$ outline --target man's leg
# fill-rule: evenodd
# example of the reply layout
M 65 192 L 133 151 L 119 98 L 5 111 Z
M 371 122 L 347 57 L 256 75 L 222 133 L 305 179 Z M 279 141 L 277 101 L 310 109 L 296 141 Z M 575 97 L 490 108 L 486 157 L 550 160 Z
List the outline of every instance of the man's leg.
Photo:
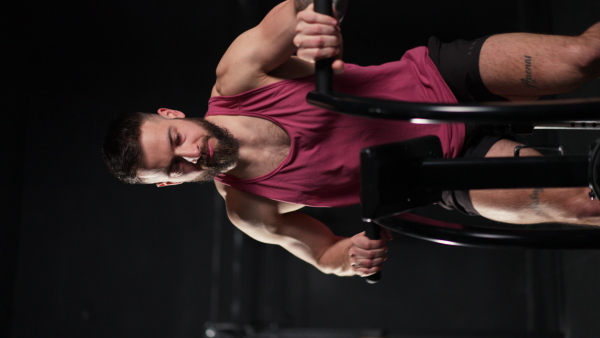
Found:
M 499 222 L 521 224 L 552 223 L 559 223 L 593 225 L 600 225 L 600 200 L 590 200 L 589 194 L 590 188 L 560 188 L 546 189 L 537 188 L 531 189 L 481 190 L 471 190 L 470 195 L 473 206 L 482 216 Z M 494 144 L 485 157 L 508 157 L 513 156 L 513 150 L 519 143 L 504 139 Z M 521 153 L 525 156 L 539 156 L 540 154 L 530 149 L 526 149 Z
M 520 33 L 499 34 L 489 37 L 482 46 L 479 62 L 481 77 L 488 90 L 497 95 L 513 100 L 523 100 L 534 99 L 542 96 L 569 92 L 576 89 L 584 83 L 600 76 L 600 21 L 587 30 L 581 35 L 576 37 Z

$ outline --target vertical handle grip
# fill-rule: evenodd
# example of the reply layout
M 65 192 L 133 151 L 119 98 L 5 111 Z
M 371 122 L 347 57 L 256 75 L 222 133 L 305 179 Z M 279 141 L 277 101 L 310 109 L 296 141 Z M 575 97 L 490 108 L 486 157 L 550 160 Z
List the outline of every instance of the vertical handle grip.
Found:
M 320 60 L 316 61 L 315 67 L 315 71 L 316 91 L 321 94 L 331 94 L 333 91 L 333 72 L 331 67 L 334 60 L 332 57 L 328 59 Z M 332 0 L 314 0 L 314 4 L 315 12 L 320 13 L 331 16 L 333 16 Z
M 366 236 L 370 239 L 375 239 L 377 240 L 381 238 L 380 231 L 380 227 L 376 224 L 372 222 L 367 222 L 366 225 L 367 225 L 366 230 Z M 366 277 L 366 281 L 370 284 L 374 284 L 380 281 L 381 277 L 381 272 L 378 272 L 374 274 Z
M 333 94 L 333 72 L 331 67 L 334 60 L 332 57 L 328 59 L 320 60 L 316 61 L 315 70 L 316 91 L 320 94 Z M 314 0 L 314 6 L 315 12 L 331 16 L 333 16 L 333 11 L 332 0 Z M 366 234 L 369 239 L 380 239 L 380 231 L 379 226 L 370 222 L 367 225 Z M 377 283 L 381 278 L 381 272 L 379 272 L 370 276 L 366 277 L 367 282 L 371 284 Z

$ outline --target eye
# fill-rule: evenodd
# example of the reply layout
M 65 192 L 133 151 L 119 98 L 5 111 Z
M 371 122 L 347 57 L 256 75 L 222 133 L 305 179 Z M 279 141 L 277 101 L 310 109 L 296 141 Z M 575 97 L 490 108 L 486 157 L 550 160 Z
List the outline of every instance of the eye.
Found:
M 172 130 L 170 133 L 170 140 L 171 146 L 177 147 L 175 146 L 180 146 L 182 142 L 182 137 L 180 133 L 176 131 Z

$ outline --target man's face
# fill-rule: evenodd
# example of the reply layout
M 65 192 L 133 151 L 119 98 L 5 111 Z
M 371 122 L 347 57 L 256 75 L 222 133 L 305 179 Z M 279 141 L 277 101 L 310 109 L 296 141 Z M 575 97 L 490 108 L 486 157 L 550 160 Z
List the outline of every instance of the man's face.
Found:
M 142 148 L 143 158 L 142 168 L 138 172 L 138 177 L 145 183 L 155 183 L 168 182 L 173 183 L 210 181 L 217 175 L 225 172 L 231 169 L 236 165 L 239 153 L 239 147 L 237 142 L 228 131 L 206 120 L 193 118 L 170 118 L 159 116 L 145 120 L 141 126 L 140 144 Z

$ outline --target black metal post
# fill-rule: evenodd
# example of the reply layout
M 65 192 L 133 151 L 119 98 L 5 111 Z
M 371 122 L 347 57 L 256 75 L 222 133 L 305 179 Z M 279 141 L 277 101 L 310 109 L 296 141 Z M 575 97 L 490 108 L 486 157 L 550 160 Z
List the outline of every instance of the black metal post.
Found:
M 315 66 L 315 71 L 316 91 L 321 94 L 331 94 L 333 91 L 333 74 L 331 66 L 333 62 L 333 58 L 328 58 L 330 59 L 318 60 Z M 332 0 L 314 0 L 315 11 L 326 15 L 333 16 Z

